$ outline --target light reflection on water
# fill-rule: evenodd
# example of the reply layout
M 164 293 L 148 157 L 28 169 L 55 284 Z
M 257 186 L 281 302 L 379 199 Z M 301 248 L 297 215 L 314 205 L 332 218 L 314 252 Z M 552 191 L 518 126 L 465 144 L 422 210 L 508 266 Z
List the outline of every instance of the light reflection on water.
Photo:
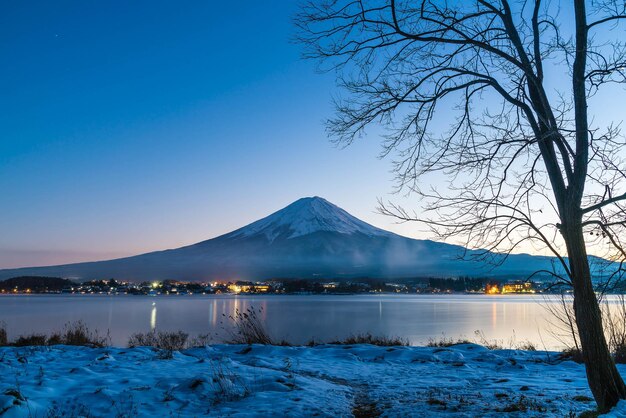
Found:
M 229 317 L 250 308 L 260 309 L 259 316 L 275 339 L 289 341 L 299 344 L 310 340 L 325 341 L 341 339 L 353 334 L 370 332 L 375 335 L 399 336 L 408 339 L 411 344 L 423 344 L 432 338 L 464 338 L 475 340 L 475 331 L 479 330 L 489 340 L 499 340 L 506 345 L 513 339 L 518 342 L 531 341 L 539 348 L 557 349 L 563 344 L 549 332 L 551 316 L 541 304 L 549 303 L 544 296 L 512 295 L 267 295 L 250 296 L 229 295 L 155 296 L 61 295 L 0 295 L 0 321 L 5 323 L 10 337 L 33 332 L 49 332 L 62 329 L 65 322 L 83 320 L 89 327 L 97 329 L 104 335 L 109 331 L 113 345 L 125 345 L 131 333 L 155 330 L 183 330 L 192 335 L 211 334 L 214 342 L 219 342 L 225 335 L 224 329 L 229 326 Z
M 153 304 L 150 319 L 150 327 L 151 331 L 154 331 L 156 329 L 157 313 L 156 303 L 154 301 Z

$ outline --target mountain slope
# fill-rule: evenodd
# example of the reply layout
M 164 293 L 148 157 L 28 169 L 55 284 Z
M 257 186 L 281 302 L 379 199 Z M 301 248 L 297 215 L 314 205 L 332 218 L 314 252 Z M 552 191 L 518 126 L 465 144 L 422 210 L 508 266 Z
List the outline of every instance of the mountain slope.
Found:
M 190 280 L 207 280 L 260 279 L 293 277 L 304 278 L 378 277 L 382 278 L 428 276 L 487 275 L 527 275 L 539 269 L 552 269 L 552 258 L 522 254 L 510 256 L 502 265 L 492 271 L 493 267 L 476 261 L 459 260 L 464 251 L 463 247 L 426 240 L 410 239 L 372 226 L 354 217 L 342 209 L 319 197 L 300 199 L 267 217 L 227 234 L 189 246 L 108 261 L 81 263 L 56 266 L 0 270 L 0 279 L 22 275 L 51 275 L 77 279 L 110 278 L 133 280 L 173 279 Z

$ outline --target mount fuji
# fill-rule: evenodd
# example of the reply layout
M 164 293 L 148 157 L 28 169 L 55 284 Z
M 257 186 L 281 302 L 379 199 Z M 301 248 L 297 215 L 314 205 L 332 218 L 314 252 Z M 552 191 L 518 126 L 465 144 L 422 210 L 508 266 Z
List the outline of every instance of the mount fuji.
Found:
M 112 260 L 43 267 L 32 267 L 0 270 L 0 279 L 26 275 L 51 276 L 79 279 L 112 278 L 137 281 L 169 279 L 192 280 L 232 280 L 236 279 L 259 280 L 274 278 L 352 278 L 358 277 L 391 278 L 438 276 L 523 276 L 542 269 L 552 270 L 553 258 L 520 254 L 511 255 L 497 268 L 478 261 L 460 260 L 465 249 L 460 246 L 426 240 L 411 239 L 375 227 L 354 217 L 344 210 L 320 197 L 306 197 L 298 200 L 273 214 L 227 234 L 188 246 Z

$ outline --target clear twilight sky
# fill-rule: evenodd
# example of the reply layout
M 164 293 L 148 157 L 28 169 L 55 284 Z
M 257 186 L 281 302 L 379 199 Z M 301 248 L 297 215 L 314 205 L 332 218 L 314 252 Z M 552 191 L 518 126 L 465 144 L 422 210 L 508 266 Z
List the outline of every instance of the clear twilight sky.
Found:
M 367 222 L 408 235 L 418 235 L 418 225 L 395 225 L 393 221 L 375 213 L 377 197 L 388 197 L 393 188 L 390 160 L 378 160 L 379 142 L 374 135 L 344 150 L 332 146 L 324 131 L 324 119 L 332 115 L 331 99 L 335 91 L 334 76 L 315 73 L 314 63 L 300 60 L 301 48 L 291 42 L 296 2 L 118 1 L 94 2 L 75 1 L 2 2 L 0 15 L 0 268 L 97 260 L 186 245 L 225 233 L 273 212 L 303 196 L 320 195 Z
M 43 265 L 105 259 L 191 244 L 220 235 L 263 217 L 303 196 L 320 195 L 373 225 L 409 236 L 424 237 L 418 224 L 402 224 L 375 213 L 377 198 L 400 200 L 401 196 L 391 195 L 394 186 L 390 160 L 378 160 L 379 138 L 372 134 L 345 150 L 334 147 L 325 136 L 323 120 L 333 115 L 332 96 L 337 94 L 333 74 L 317 74 L 312 62 L 300 60 L 301 47 L 290 42 L 295 30 L 291 20 L 298 3 L 292 0 L 223 2 L 203 1 L 21 1 L 4 1 L 0 7 L 0 239 L 0 268 Z M 616 113 L 623 107 L 616 102 L 603 108 Z

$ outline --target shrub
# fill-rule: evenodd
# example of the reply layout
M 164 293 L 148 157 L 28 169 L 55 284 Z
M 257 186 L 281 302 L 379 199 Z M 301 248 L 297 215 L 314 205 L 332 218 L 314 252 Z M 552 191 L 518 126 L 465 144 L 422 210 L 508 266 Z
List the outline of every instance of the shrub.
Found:
M 460 338 L 456 339 L 443 337 L 439 339 L 429 339 L 426 345 L 428 347 L 449 347 L 462 344 L 478 344 L 490 350 L 500 350 L 504 348 L 504 342 L 501 340 L 488 340 L 483 332 L 479 330 L 474 331 L 475 336 L 475 340 L 471 341 L 466 338 Z M 535 345 L 529 341 L 524 342 L 517 344 L 513 336 L 508 342 L 507 346 L 510 348 L 516 348 L 520 350 L 532 351 L 536 351 Z
M 171 352 L 183 350 L 186 346 L 189 335 L 181 331 L 174 332 L 158 332 L 158 348 L 166 350 Z
M 188 345 L 188 347 L 193 348 L 205 347 L 209 345 L 211 340 L 211 336 L 208 334 L 200 334 L 193 338 Z
M 564 359 L 571 360 L 577 363 L 583 363 L 583 359 L 582 352 L 579 348 L 573 347 L 568 347 L 561 352 L 561 357 Z
M 230 344 L 254 344 L 273 345 L 273 342 L 270 336 L 266 330 L 259 316 L 262 311 L 260 308 L 257 312 L 252 306 L 244 311 L 235 310 L 235 315 L 228 317 L 232 322 L 234 330 L 229 330 L 230 335 L 230 339 L 225 342 Z
M 619 364 L 625 364 L 626 362 L 626 345 L 622 344 L 618 344 L 620 345 L 614 345 L 613 348 L 613 353 L 614 361 Z
M 171 359 L 173 356 L 173 352 L 182 350 L 186 348 L 189 335 L 187 333 L 180 331 L 169 332 L 165 331 L 157 331 L 155 330 L 148 333 L 136 333 L 131 336 L 127 345 L 131 348 L 142 346 L 149 346 L 161 350 L 158 358 L 167 359 Z
M 354 405 L 352 409 L 352 413 L 355 418 L 374 418 L 378 417 L 382 415 L 381 411 L 378 408 L 377 404 L 372 402 L 367 402 L 365 403 L 359 403 Z
M 437 339 L 430 338 L 426 345 L 428 347 L 450 347 L 455 345 L 466 344 L 472 344 L 474 343 L 466 339 L 459 339 L 455 340 L 451 338 L 441 337 L 443 338 Z
M 62 332 L 51 335 L 48 340 L 48 345 L 53 345 L 60 344 L 76 346 L 82 346 L 103 347 L 107 345 L 107 337 L 103 337 L 99 336 L 97 331 L 90 331 L 84 322 L 80 321 L 72 323 L 66 323 Z
M 356 334 L 348 337 L 343 340 L 331 342 L 330 344 L 348 345 L 363 344 L 369 344 L 379 346 L 408 346 L 409 344 L 407 340 L 398 337 L 376 336 L 369 333 L 364 334 Z
M 0 323 L 0 346 L 6 346 L 8 343 L 8 339 L 5 325 L 2 323 Z
M 484 333 L 480 330 L 475 330 L 475 334 L 477 341 L 477 343 L 481 345 L 490 350 L 499 350 L 503 349 L 503 345 L 502 341 L 494 340 L 489 340 L 485 337 Z M 511 339 L 509 346 L 512 346 L 514 339 Z
M 135 333 L 131 335 L 127 344 L 129 348 L 133 348 L 143 346 L 156 347 L 157 343 L 157 338 L 156 333 L 157 332 L 153 331 L 149 333 Z
M 230 368 L 228 363 L 222 359 L 211 360 L 211 377 L 209 384 L 212 386 L 215 393 L 214 404 L 241 399 L 249 395 L 251 391 L 244 379 Z
M 34 346 L 43 346 L 47 345 L 47 336 L 44 334 L 30 334 L 32 335 L 20 336 L 10 344 L 17 347 Z
M 60 344 L 67 345 L 97 347 L 103 347 L 107 345 L 108 337 L 100 337 L 97 331 L 90 331 L 86 325 L 81 320 L 73 323 L 69 322 L 65 325 L 63 332 L 56 332 L 50 335 L 34 333 L 29 335 L 21 335 L 15 341 L 8 342 L 5 329 L 0 327 L 0 345 L 8 345 L 20 347 L 27 346 L 43 346 L 58 345 Z
M 528 341 L 527 341 L 519 344 L 518 344 L 517 348 L 518 350 L 531 351 L 537 351 L 536 347 L 532 342 Z

